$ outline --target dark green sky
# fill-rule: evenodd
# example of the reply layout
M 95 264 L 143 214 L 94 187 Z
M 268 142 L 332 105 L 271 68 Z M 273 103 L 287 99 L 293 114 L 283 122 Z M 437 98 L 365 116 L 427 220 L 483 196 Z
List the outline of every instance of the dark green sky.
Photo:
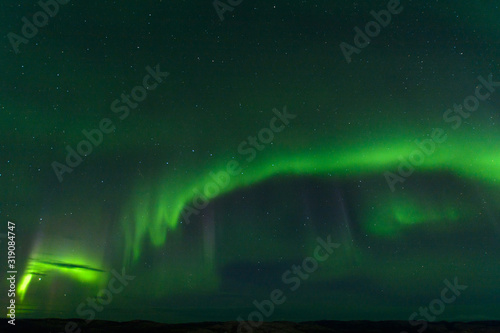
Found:
M 122 269 L 135 277 L 102 308 L 93 312 L 97 318 L 117 320 L 144 319 L 169 322 L 246 319 L 255 309 L 253 302 L 269 299 L 272 291 L 280 288 L 286 298 L 266 320 L 371 319 L 405 319 L 440 296 L 447 280 L 469 286 L 435 320 L 498 319 L 500 236 L 500 123 L 499 8 L 493 1 L 400 1 L 401 12 L 347 63 L 340 43 L 354 44 L 355 30 L 374 20 L 370 12 L 386 9 L 388 1 L 243 1 L 221 21 L 211 1 L 132 1 L 68 2 L 16 52 L 8 38 L 10 32 L 22 36 L 23 16 L 30 21 L 41 8 L 36 2 L 22 4 L 8 0 L 1 3 L 0 30 L 4 36 L 0 51 L 1 82 L 0 91 L 0 225 L 16 222 L 19 317 L 90 318 L 88 297 L 95 298 Z M 341 244 L 295 288 L 286 272 L 314 254 L 320 237 Z M 69 171 L 56 175 L 54 165 L 66 168 L 68 151 L 84 149 L 87 131 L 99 142 Z M 390 186 L 387 177 L 401 177 L 401 161 L 415 161 L 412 174 Z M 121 94 L 148 93 L 140 103 L 127 102 Z M 136 88 L 146 82 L 153 86 L 155 70 L 164 72 L 153 89 Z M 453 106 L 478 100 L 473 112 Z M 206 201 L 199 196 L 212 188 L 216 192 Z M 104 120 L 110 131 L 96 135 Z M 6 242 L 2 239 L 2 258 L 6 258 Z M 2 304 L 9 302 L 2 291 Z

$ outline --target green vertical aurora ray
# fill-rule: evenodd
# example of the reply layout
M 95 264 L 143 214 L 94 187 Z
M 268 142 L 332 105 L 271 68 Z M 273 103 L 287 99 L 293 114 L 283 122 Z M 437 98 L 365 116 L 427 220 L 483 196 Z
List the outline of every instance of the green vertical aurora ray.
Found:
M 418 135 L 411 131 L 409 135 L 401 135 L 387 139 L 387 136 L 348 147 L 341 147 L 334 143 L 294 150 L 278 142 L 271 148 L 260 153 L 253 162 L 247 163 L 242 155 L 239 161 L 242 168 L 241 174 L 230 178 L 229 184 L 224 187 L 219 187 L 220 191 L 211 199 L 234 190 L 244 188 L 278 175 L 308 176 L 313 175 L 324 176 L 328 175 L 344 179 L 350 179 L 364 175 L 378 175 L 383 179 L 385 170 L 396 173 L 402 158 L 407 159 L 410 154 L 418 149 L 414 139 L 422 140 L 432 129 Z M 125 256 L 126 262 L 135 261 L 140 257 L 142 248 L 146 239 L 157 247 L 166 243 L 168 231 L 175 230 L 188 212 L 189 207 L 194 208 L 192 203 L 196 193 L 203 191 L 205 185 L 214 182 L 209 172 L 217 173 L 226 171 L 225 164 L 219 164 L 202 172 L 205 176 L 180 180 L 167 177 L 162 182 L 152 181 L 139 186 L 131 203 L 132 210 L 127 212 L 123 219 L 126 232 Z M 443 128 L 447 136 L 446 142 L 436 146 L 435 152 L 426 156 L 421 166 L 415 166 L 415 172 L 452 172 L 458 176 L 498 186 L 500 177 L 500 151 L 495 144 L 484 144 L 498 137 L 497 132 L 481 133 L 448 129 L 443 121 Z M 471 210 L 452 203 L 445 205 L 433 205 L 430 209 L 425 205 L 418 204 L 410 196 L 387 200 L 387 206 L 368 217 L 367 230 L 376 234 L 394 234 L 403 228 L 422 223 L 437 223 L 444 221 L 455 221 L 466 216 Z

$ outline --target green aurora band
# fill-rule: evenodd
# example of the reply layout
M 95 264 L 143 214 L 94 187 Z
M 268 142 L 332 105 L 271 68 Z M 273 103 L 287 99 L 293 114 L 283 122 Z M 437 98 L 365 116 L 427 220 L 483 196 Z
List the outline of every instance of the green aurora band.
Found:
M 226 163 L 207 171 L 205 176 L 198 179 L 172 182 L 171 177 L 159 182 L 155 180 L 150 181 L 148 185 L 142 185 L 131 202 L 134 210 L 124 217 L 125 227 L 128 231 L 124 257 L 127 263 L 131 258 L 136 262 L 140 257 L 141 249 L 146 238 L 157 247 L 164 245 L 167 240 L 167 233 L 176 229 L 185 217 L 193 216 L 195 208 L 193 201 L 199 193 L 212 200 L 221 195 L 262 182 L 272 177 L 283 175 L 306 176 L 334 176 L 340 178 L 350 179 L 364 175 L 379 174 L 382 179 L 385 171 L 398 172 L 397 167 L 415 151 L 421 151 L 412 138 L 400 138 L 396 144 L 393 140 L 378 144 L 372 141 L 367 146 L 351 147 L 348 151 L 340 152 L 334 148 L 330 149 L 323 148 L 314 150 L 274 153 L 256 157 L 255 161 L 247 162 L 243 157 L 238 161 L 243 170 L 240 174 L 230 177 L 229 183 L 224 186 L 215 185 L 218 190 L 215 196 L 206 190 L 207 184 L 216 184 L 210 172 L 214 174 L 226 173 Z M 414 165 L 415 173 L 450 172 L 460 177 L 476 180 L 495 186 L 499 186 L 500 172 L 500 152 L 497 147 L 485 143 L 492 139 L 491 132 L 487 137 L 478 137 L 477 132 L 465 139 L 463 133 L 450 129 L 446 132 L 445 143 L 436 144 L 434 153 L 425 156 L 422 164 L 418 166 Z M 435 223 L 467 217 L 467 210 L 454 205 L 448 206 L 420 206 L 408 195 L 391 200 L 385 210 L 365 220 L 365 228 L 375 234 L 394 235 L 402 228 L 407 228 L 414 224 L 429 222 Z M 372 223 L 371 219 L 387 222 L 379 223 Z

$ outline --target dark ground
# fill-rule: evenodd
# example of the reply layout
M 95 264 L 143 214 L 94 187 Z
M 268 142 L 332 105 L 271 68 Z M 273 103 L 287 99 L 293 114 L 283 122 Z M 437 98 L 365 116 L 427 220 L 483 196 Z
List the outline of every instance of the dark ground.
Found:
M 90 332 L 94 333 L 115 332 L 201 332 L 205 333 L 218 332 L 236 332 L 240 333 L 263 332 L 269 333 L 274 332 L 286 332 L 290 333 L 309 332 L 337 332 L 341 333 L 354 332 L 378 332 L 391 333 L 416 332 L 424 327 L 422 325 L 412 326 L 406 321 L 381 321 L 377 322 L 367 321 L 325 321 L 294 323 L 290 322 L 266 322 L 250 331 L 242 327 L 238 328 L 239 322 L 228 322 L 218 323 L 214 322 L 182 324 L 166 324 L 147 321 L 140 321 L 118 322 L 94 320 L 87 325 L 84 320 L 78 319 L 69 320 L 55 319 L 32 319 L 16 320 L 16 326 L 9 325 L 3 318 L 0 322 L 0 332 L 33 332 L 42 333 L 49 332 L 56 333 L 65 332 L 65 326 L 70 321 L 75 322 L 79 327 L 69 327 L 68 333 Z M 437 322 L 429 323 L 427 328 L 421 331 L 426 333 L 441 332 L 500 332 L 500 321 L 478 321 L 476 322 Z

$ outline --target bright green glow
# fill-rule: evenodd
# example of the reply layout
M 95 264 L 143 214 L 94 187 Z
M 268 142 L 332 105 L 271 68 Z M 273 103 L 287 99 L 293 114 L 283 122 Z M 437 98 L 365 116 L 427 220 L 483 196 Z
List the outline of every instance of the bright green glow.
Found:
M 216 196 L 263 181 L 277 175 L 332 175 L 336 177 L 349 178 L 367 174 L 379 174 L 382 179 L 385 171 L 397 172 L 401 157 L 407 159 L 418 148 L 414 142 L 415 138 L 421 139 L 426 136 L 410 133 L 405 136 L 401 134 L 385 139 L 380 143 L 362 142 L 350 147 L 334 144 L 324 144 L 319 148 L 292 151 L 274 146 L 258 153 L 256 159 L 250 162 L 245 161 L 245 156 L 241 156 L 238 161 L 243 169 L 240 175 L 232 176 L 228 185 L 220 189 Z M 154 245 L 159 246 L 165 243 L 167 231 L 174 230 L 183 218 L 182 214 L 184 207 L 194 208 L 192 202 L 197 190 L 203 191 L 205 185 L 213 182 L 210 172 L 217 174 L 226 170 L 226 164 L 217 164 L 206 168 L 203 176 L 175 179 L 171 176 L 160 182 L 152 182 L 136 192 L 136 196 L 132 201 L 132 212 L 127 215 L 125 227 L 128 231 L 125 252 L 126 261 L 132 257 L 135 262 L 140 256 L 142 245 L 147 235 Z M 484 145 L 485 138 L 475 135 L 468 138 L 461 137 L 459 132 L 447 129 L 447 140 L 436 147 L 435 152 L 430 155 L 426 155 L 423 163 L 414 169 L 418 172 L 450 171 L 467 178 L 476 179 L 495 184 L 500 177 L 500 155 L 493 145 Z M 409 199 L 397 202 L 391 202 L 374 216 L 369 230 L 378 234 L 393 234 L 403 226 L 438 221 L 455 221 L 461 217 L 454 205 L 427 207 L 417 205 Z M 130 216 L 134 217 L 132 222 Z
M 398 196 L 382 199 L 380 203 L 376 206 L 372 206 L 364 215 L 364 224 L 367 231 L 377 235 L 394 237 L 399 235 L 403 231 L 414 226 L 424 224 L 428 227 L 443 227 L 450 223 L 456 223 L 472 216 L 474 210 L 469 204 L 443 201 L 444 199 L 433 196 L 428 194 L 425 198 L 417 198 L 401 194 Z M 453 228 L 457 229 L 457 225 Z
M 23 300 L 34 275 L 40 275 L 45 276 L 51 274 L 62 274 L 69 277 L 74 280 L 86 284 L 92 284 L 99 285 L 106 281 L 105 280 L 107 273 L 99 269 L 95 261 L 92 261 L 81 256 L 63 254 L 56 259 L 51 256 L 40 255 L 35 258 L 29 260 L 27 267 L 23 276 L 18 290 L 21 301 Z
M 20 300 L 23 301 L 23 300 L 29 284 L 32 278 L 32 274 L 25 274 L 22 279 L 21 282 L 21 283 L 18 289 L 18 295 L 20 296 Z

